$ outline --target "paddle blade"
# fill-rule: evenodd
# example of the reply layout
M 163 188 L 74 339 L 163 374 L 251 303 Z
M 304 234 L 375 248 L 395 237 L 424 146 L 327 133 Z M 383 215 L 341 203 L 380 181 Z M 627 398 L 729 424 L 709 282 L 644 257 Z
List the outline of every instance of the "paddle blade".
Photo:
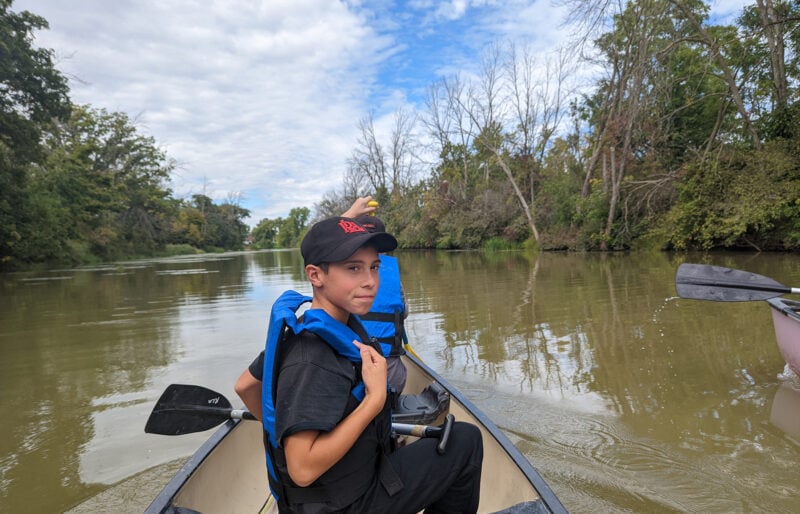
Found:
M 157 402 L 146 423 L 145 432 L 164 435 L 180 435 L 208 430 L 231 418 L 231 403 L 221 394 L 206 388 L 194 385 L 172 384 L 166 389 Z
M 792 292 L 791 289 L 767 277 L 753 273 L 724 267 L 707 265 L 685 263 L 680 265 L 676 273 L 676 289 L 679 296 L 683 298 L 729 302 L 764 300 Z

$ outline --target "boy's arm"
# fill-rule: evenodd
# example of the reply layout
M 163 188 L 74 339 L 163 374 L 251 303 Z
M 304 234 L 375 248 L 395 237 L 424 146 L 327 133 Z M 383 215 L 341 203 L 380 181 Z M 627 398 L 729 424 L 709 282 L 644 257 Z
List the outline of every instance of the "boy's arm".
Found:
M 304 487 L 311 484 L 344 456 L 350 449 L 370 422 L 382 411 L 386 401 L 386 360 L 371 347 L 354 341 L 360 350 L 362 359 L 362 378 L 366 387 L 365 397 L 357 407 L 330 432 L 323 432 L 312 430 L 301 431 L 285 437 L 283 442 L 289 475 L 298 486 Z
M 245 369 L 235 384 L 235 391 L 242 400 L 246 408 L 260 421 L 262 418 L 262 382 L 253 376 L 249 369 Z
M 374 212 L 378 207 L 370 206 L 368 204 L 373 198 L 369 196 L 357 198 L 351 206 L 341 215 L 344 217 L 355 218 Z

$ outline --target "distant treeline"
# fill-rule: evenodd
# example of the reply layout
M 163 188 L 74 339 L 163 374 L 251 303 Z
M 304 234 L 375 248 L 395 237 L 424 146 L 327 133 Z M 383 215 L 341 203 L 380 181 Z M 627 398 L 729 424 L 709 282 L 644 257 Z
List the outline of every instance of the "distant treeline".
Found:
M 0 269 L 18 268 L 36 263 L 78 263 L 167 254 L 242 248 L 249 229 L 242 221 L 250 213 L 234 203 L 216 204 L 205 195 L 195 195 L 189 200 L 174 199 L 168 185 L 174 164 L 157 146 L 154 139 L 140 135 L 127 115 L 71 104 L 66 78 L 53 66 L 52 51 L 33 47 L 33 31 L 48 27 L 44 19 L 28 12 L 12 13 L 10 0 L 0 0 Z
M 613 250 L 629 248 L 795 250 L 800 246 L 800 114 L 797 101 L 800 76 L 800 3 L 761 0 L 745 9 L 733 25 L 712 24 L 706 3 L 688 0 L 650 0 L 622 3 L 570 0 L 573 26 L 588 28 L 575 36 L 575 44 L 550 55 L 539 55 L 513 44 L 494 44 L 484 50 L 476 74 L 450 76 L 430 85 L 424 110 L 396 112 L 390 136 L 377 135 L 372 114 L 359 121 L 359 132 L 341 189 L 329 191 L 318 205 L 293 209 L 287 218 L 261 220 L 250 235 L 254 248 L 295 247 L 310 221 L 344 212 L 356 197 L 371 194 L 381 202 L 380 215 L 405 248 L 537 247 L 542 249 Z M 32 31 L 46 27 L 46 20 L 26 12 L 12 13 L 10 0 L 0 0 L 0 249 L 1 267 L 53 261 L 78 262 L 162 253 L 184 248 L 239 249 L 248 234 L 242 219 L 250 213 L 233 203 L 216 204 L 201 194 L 188 201 L 175 199 L 167 186 L 174 163 L 147 137 L 140 136 L 126 115 L 70 104 L 66 80 L 53 65 L 51 51 L 33 47 Z M 592 69 L 597 83 L 576 91 L 578 71 Z

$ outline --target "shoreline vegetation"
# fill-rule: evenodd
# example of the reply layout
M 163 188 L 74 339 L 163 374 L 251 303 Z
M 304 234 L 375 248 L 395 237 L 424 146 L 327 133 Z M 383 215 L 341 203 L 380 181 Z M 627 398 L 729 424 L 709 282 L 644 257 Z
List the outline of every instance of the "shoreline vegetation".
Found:
M 417 111 L 397 110 L 391 135 L 384 142 L 376 133 L 372 114 L 354 122 L 359 130 L 340 189 L 328 191 L 317 205 L 292 209 L 286 218 L 259 220 L 251 230 L 244 222 L 251 214 L 234 199 L 218 202 L 202 194 L 177 199 L 168 185 L 176 163 L 123 113 L 71 103 L 67 78 L 55 67 L 52 50 L 35 46 L 35 32 L 48 29 L 47 20 L 31 12 L 12 10 L 12 0 L 0 0 L 0 89 L 0 271 L 50 265 L 72 265 L 187 253 L 296 247 L 312 221 L 344 212 L 356 197 L 371 195 L 381 203 L 380 216 L 404 248 L 570 251 L 665 250 L 701 250 L 794 251 L 800 249 L 800 60 L 800 5 L 769 0 L 746 6 L 733 24 L 721 25 L 709 20 L 707 4 L 680 0 L 635 1 L 612 6 L 581 2 L 569 21 L 596 29 L 578 36 L 594 44 L 593 62 L 582 61 L 580 44 L 543 57 L 512 43 L 497 43 L 485 49 L 477 76 L 450 76 L 430 85 L 426 103 Z M 576 87 L 576 70 L 584 65 L 595 70 L 593 84 Z

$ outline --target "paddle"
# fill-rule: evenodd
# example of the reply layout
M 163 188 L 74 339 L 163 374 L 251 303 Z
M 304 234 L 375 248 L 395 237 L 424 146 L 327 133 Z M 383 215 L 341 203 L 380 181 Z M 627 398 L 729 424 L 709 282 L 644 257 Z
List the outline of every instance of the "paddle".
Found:
M 679 296 L 683 298 L 730 302 L 760 300 L 764 300 L 789 293 L 800 293 L 800 288 L 792 288 L 785 286 L 770 278 L 753 273 L 719 266 L 685 263 L 680 265 L 676 273 L 676 289 Z
M 238 409 L 232 409 L 230 402 L 221 394 L 201 386 L 178 384 L 170 384 L 156 403 L 146 423 L 145 432 L 163 435 L 181 435 L 208 430 L 230 419 L 257 420 L 249 411 Z M 443 427 L 435 427 L 397 423 L 392 424 L 392 432 L 399 435 L 409 435 L 419 437 L 435 437 L 440 439 L 437 449 L 438 454 L 444 454 L 454 420 L 453 414 L 447 414 Z
M 248 411 L 233 409 L 229 401 L 221 394 L 201 386 L 178 384 L 171 384 L 162 394 L 153 409 L 146 423 L 145 432 L 164 435 L 181 435 L 208 430 L 230 419 L 239 419 L 253 420 L 257 419 Z

